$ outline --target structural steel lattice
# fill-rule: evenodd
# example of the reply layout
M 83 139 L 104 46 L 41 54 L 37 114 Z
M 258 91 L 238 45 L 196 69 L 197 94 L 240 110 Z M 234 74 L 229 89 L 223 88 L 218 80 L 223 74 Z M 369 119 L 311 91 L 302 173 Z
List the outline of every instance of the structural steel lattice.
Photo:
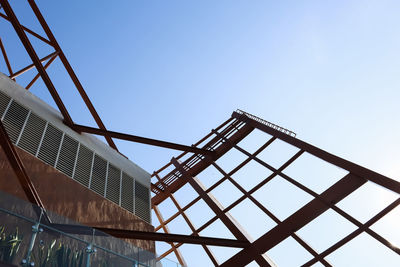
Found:
M 314 257 L 302 266 L 311 266 L 318 262 L 325 266 L 331 266 L 326 257 L 364 232 L 400 256 L 400 250 L 379 234 L 371 229 L 371 226 L 397 207 L 400 203 L 398 198 L 367 221 L 363 223 L 341 208 L 336 204 L 370 181 L 400 195 L 400 183 L 387 177 L 329 153 L 298 139 L 293 132 L 240 110 L 235 111 L 230 118 L 194 145 L 188 146 L 115 132 L 107 130 L 88 97 L 36 4 L 33 0 L 26 0 L 47 36 L 40 35 L 20 23 L 8 0 L 0 0 L 1 7 L 0 17 L 10 22 L 33 63 L 17 71 L 13 71 L 12 60 L 7 55 L 5 46 L 0 37 L 0 48 L 10 78 L 14 80 L 29 70 L 36 69 L 38 73 L 26 86 L 27 91 L 41 77 L 63 116 L 65 124 L 78 132 L 85 132 L 103 136 L 111 147 L 117 150 L 112 138 L 121 139 L 185 151 L 152 175 L 152 208 L 159 222 L 154 231 L 162 231 L 166 234 L 140 232 L 121 229 L 99 229 L 119 237 L 162 241 L 170 243 L 171 248 L 161 255 L 160 259 L 174 252 L 180 264 L 185 265 L 185 261 L 179 249 L 185 243 L 199 244 L 215 266 L 243 266 L 254 261 L 261 266 L 273 266 L 274 264 L 265 253 L 290 236 Z M 333 210 L 357 227 L 355 230 L 322 252 L 318 252 L 305 242 L 296 232 L 328 210 Z M 313 199 L 282 221 L 254 196 L 255 192 L 278 176 L 311 196 Z M 323 193 L 318 193 L 283 172 L 305 154 L 309 154 L 344 170 L 348 173 L 331 185 Z M 95 128 L 75 124 L 70 116 L 49 76 L 47 70 L 56 59 L 60 60 L 99 127 Z M 249 200 L 275 222 L 277 225 L 254 241 L 229 212 L 245 200 Z M 37 194 L 2 125 L 0 124 L 0 143 L 31 202 L 44 208 Z M 298 151 L 284 162 L 280 167 L 274 167 L 259 157 L 260 153 L 279 140 L 294 147 Z M 258 184 L 247 190 L 232 176 L 251 162 L 256 162 L 264 167 L 270 174 Z M 243 195 L 227 207 L 218 202 L 211 191 L 229 180 Z M 186 212 L 200 200 L 204 201 L 213 213 L 213 217 L 197 229 Z M 256 129 L 269 135 L 270 139 L 259 147 L 255 152 L 251 153 L 240 146 L 240 142 Z M 221 221 L 236 239 L 203 237 L 199 234 L 217 220 Z M 236 150 L 246 156 L 245 160 L 231 170 L 225 170 L 218 163 L 218 159 L 231 150 Z M 225 262 L 219 262 L 208 245 L 243 248 Z M 197 176 L 212 165 L 223 177 L 207 188 Z M 169 224 L 181 215 L 193 234 L 179 235 L 169 233 Z M 187 184 L 198 194 L 187 204 L 182 206 L 174 195 Z M 54 47 L 54 52 L 40 59 L 27 34 L 39 39 L 43 45 Z M 164 218 L 160 206 L 167 198 L 176 206 L 177 212 L 168 218 Z M 85 231 L 81 229 L 73 229 L 60 225 L 59 227 L 69 231 Z

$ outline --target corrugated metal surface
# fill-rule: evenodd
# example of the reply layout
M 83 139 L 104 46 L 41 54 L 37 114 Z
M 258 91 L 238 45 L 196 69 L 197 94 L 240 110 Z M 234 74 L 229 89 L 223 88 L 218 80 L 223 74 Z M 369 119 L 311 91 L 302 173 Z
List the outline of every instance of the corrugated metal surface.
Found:
M 110 200 L 119 205 L 120 197 L 120 189 L 121 175 L 121 171 L 117 168 L 111 164 L 109 164 L 108 171 L 107 181 L 106 198 Z
M 55 165 L 63 133 L 52 125 L 48 124 L 45 132 L 43 140 L 39 149 L 38 158 L 50 165 L 53 166 Z
M 5 111 L 11 100 L 11 98 L 3 93 L 1 91 L 0 94 L 0 117 L 1 119 Z
M 103 196 L 105 195 L 105 188 L 107 172 L 107 161 L 102 158 L 96 154 L 94 158 L 91 180 L 90 185 L 90 189 Z
M 5 114 L 3 121 L 4 126 L 12 142 L 15 144 L 18 139 L 22 129 L 25 123 L 25 121 L 29 112 L 29 110 L 12 100 L 11 104 Z
M 81 144 L 80 143 L 78 155 L 75 168 L 75 172 L 73 178 L 84 186 L 89 187 L 89 183 L 91 175 L 91 171 L 93 158 L 94 153 L 85 146 Z
M 43 135 L 46 124 L 46 122 L 35 114 L 34 113 L 30 113 L 26 124 L 24 128 L 21 136 L 17 145 L 21 148 L 30 153 L 35 156 L 37 152 Z
M 126 209 L 132 212 L 134 212 L 134 179 L 125 173 L 123 171 L 122 176 L 122 182 L 121 191 L 122 191 L 121 198 L 121 206 Z
M 135 206 L 135 214 L 147 222 L 150 223 L 150 211 L 149 207 L 150 199 L 149 190 L 143 185 L 138 182 L 135 181 L 135 193 L 136 197 Z
M 79 143 L 75 140 L 73 139 L 69 136 L 65 134 L 63 140 L 56 167 L 59 170 L 70 177 L 72 177 L 78 146 Z

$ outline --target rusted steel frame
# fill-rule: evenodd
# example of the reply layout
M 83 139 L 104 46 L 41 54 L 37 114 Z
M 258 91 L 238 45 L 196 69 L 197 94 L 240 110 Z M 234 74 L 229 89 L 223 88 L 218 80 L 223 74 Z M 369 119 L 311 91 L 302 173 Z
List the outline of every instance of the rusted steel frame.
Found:
M 211 132 L 208 134 L 196 143 L 193 145 L 197 147 L 198 146 L 212 135 L 214 134 Z M 171 165 L 173 164 L 169 162 L 169 163 L 165 165 L 161 168 L 153 173 L 153 176 L 155 172 L 156 173 L 158 174 L 167 168 Z M 218 130 L 233 120 L 235 120 L 232 118 L 230 118 L 215 129 Z M 184 152 L 175 158 L 179 159 L 188 153 L 186 152 Z
M 35 64 L 31 64 L 27 66 L 16 72 L 9 76 L 12 79 L 14 79 L 26 72 L 34 68 L 35 68 Z M 46 56 L 41 59 L 40 60 L 41 63 L 45 62 L 45 61 L 54 57 L 57 56 L 58 52 L 56 51 L 55 51 L 50 54 Z
M 223 209 L 221 204 L 210 194 L 208 194 L 204 191 L 206 190 L 200 181 L 196 177 L 192 177 L 188 176 L 190 177 L 185 177 L 193 188 L 200 196 L 206 203 L 210 208 L 218 217 L 235 237 L 239 240 L 246 241 L 249 243 L 251 242 L 251 239 L 239 225 L 239 223 L 229 214 L 222 212 Z M 273 266 L 273 264 L 269 263 L 273 261 L 268 260 L 261 256 L 261 252 L 260 255 L 256 255 L 254 258 L 259 265 L 264 266 Z M 182 168 L 178 161 L 173 158 L 172 160 L 177 169 Z M 183 176 L 187 176 L 187 172 L 181 169 Z
M 360 177 L 364 177 L 373 182 L 397 193 L 400 194 L 400 183 L 392 179 L 356 164 L 327 152 L 312 145 L 291 136 L 285 134 L 251 119 L 247 117 L 234 112 L 231 117 L 233 117 L 246 122 L 258 129 L 268 133 L 300 149 L 304 150 L 309 153 L 323 160 L 346 170 Z
M 201 199 L 199 196 L 198 196 L 189 203 L 180 209 L 183 211 L 187 210 L 189 208 L 195 204 L 195 203 Z M 167 224 L 173 220 L 181 214 L 181 213 L 178 209 L 178 212 L 177 212 L 170 217 L 166 220 L 165 219 L 164 223 Z M 161 225 L 155 228 L 155 231 L 159 231 L 157 230 L 161 229 Z
M 10 75 L 14 74 L 13 73 L 12 68 L 9 61 L 5 48 L 1 39 L 0 37 L 0 48 L 2 52 L 3 56 L 4 59 L 8 70 Z M 14 81 L 16 80 L 14 79 L 13 79 Z
M 163 182 L 158 174 L 159 173 L 154 172 L 152 176 L 150 177 L 156 177 L 156 178 L 160 184 L 162 184 L 164 187 L 164 189 L 167 185 L 163 183 Z M 157 190 L 161 190 L 162 191 L 159 187 L 157 187 L 152 183 L 151 182 L 151 186 L 155 187 Z
M 40 11 L 36 4 L 33 0 L 27 0 L 42 27 L 55 49 L 55 50 L 60 52 L 59 57 L 64 66 L 72 80 L 85 103 L 97 124 L 100 129 L 106 130 L 105 126 L 93 105 L 76 75 L 74 71 L 63 52 L 57 41 Z M 118 151 L 117 147 L 110 136 L 105 136 L 106 139 L 110 147 L 111 147 Z
M 38 34 L 26 27 L 22 25 L 20 26 L 24 29 L 23 30 L 35 37 L 51 46 L 53 46 L 51 42 L 45 38 Z M 10 19 L 5 15 L 0 12 L 0 17 L 4 18 L 5 20 L 10 21 Z
M 209 166 L 211 160 L 216 160 L 224 154 L 231 148 L 231 144 L 223 143 L 222 145 L 215 149 L 213 157 L 209 157 L 207 154 L 205 160 L 201 160 L 198 164 L 190 168 L 189 172 L 190 176 L 195 176 Z M 169 185 L 163 193 L 153 196 L 152 200 L 152 204 L 156 205 L 160 203 L 167 197 L 169 193 L 173 193 L 183 186 L 188 182 L 188 179 L 176 179 L 173 183 Z M 254 129 L 254 128 L 245 124 L 242 128 L 228 139 L 233 143 L 238 143 Z
M 197 232 L 201 232 L 202 231 L 217 220 L 218 218 L 219 217 L 215 216 L 214 217 L 204 224 L 197 229 Z M 172 248 L 171 248 L 162 255 L 159 257 L 164 257 L 171 253 L 172 252 L 173 252 Z M 178 248 L 183 245 L 183 243 L 179 243 L 175 245 L 175 248 Z
M 400 198 L 399 198 L 393 202 L 384 209 L 377 214 L 372 218 L 365 223 L 360 227 L 339 241 L 324 251 L 320 253 L 317 257 L 314 258 L 302 265 L 303 266 L 311 266 L 317 262 L 318 260 L 327 256 L 345 244 L 349 242 L 360 234 L 364 231 L 368 229 L 372 225 L 382 218 L 387 214 L 394 209 L 399 205 L 400 205 Z M 396 253 L 399 254 L 399 252 Z M 387 242 L 390 244 L 388 241 Z
M 268 164 L 261 160 L 256 157 L 253 158 L 256 160 L 261 164 L 265 166 L 272 171 L 278 173 L 281 177 L 307 193 L 313 196 L 313 197 L 322 201 L 324 201 L 325 200 L 321 199 L 320 195 L 315 192 L 307 187 L 303 185 L 294 179 L 285 174 L 280 171 L 277 170 Z M 349 214 L 344 211 L 338 207 L 330 203 L 326 203 L 330 208 L 348 220 L 352 223 L 361 228 L 363 224 Z M 388 242 L 371 230 L 367 229 L 368 230 L 364 230 L 371 235 L 373 237 L 384 244 L 397 253 L 399 253 L 399 250 L 397 250 L 391 246 Z M 362 179 L 367 179 L 362 177 Z
M 64 118 L 65 123 L 69 126 L 73 126 L 73 122 L 68 112 L 56 90 L 48 75 L 40 61 L 36 53 L 18 20 L 11 7 L 7 0 L 0 0 L 0 2 L 6 14 L 14 28 L 25 48 L 31 58 L 42 78 L 49 91 L 58 107 Z
M 285 168 L 288 166 L 301 155 L 302 152 L 299 152 L 295 155 L 285 163 L 278 169 L 276 173 L 273 173 L 249 191 L 249 194 L 251 194 L 260 188 L 269 181 L 277 175 Z M 246 198 L 246 196 L 244 195 L 222 211 L 227 212 L 230 210 Z M 213 185 L 204 192 L 208 193 L 210 192 L 214 189 L 220 184 L 227 179 L 225 178 L 227 177 L 223 177 Z M 199 200 L 202 199 L 198 196 L 184 207 L 183 206 L 182 210 L 185 210 L 189 208 L 193 205 Z M 240 164 L 234 169 L 229 173 L 229 175 L 233 175 L 235 171 L 239 169 L 244 165 L 251 160 L 248 158 Z M 178 216 L 179 216 L 180 212 L 177 212 L 164 222 L 168 223 Z M 155 231 L 159 230 L 158 226 Z
M 249 191 L 249 195 L 250 194 L 254 192 L 260 188 L 278 174 L 276 173 L 272 173 L 271 175 L 266 178 L 268 179 L 266 179 Z M 295 155 L 285 163 L 277 170 L 281 171 L 288 166 L 301 155 L 302 152 L 299 152 Z M 224 213 L 228 212 L 246 198 L 246 196 L 244 195 L 223 210 Z M 199 233 L 200 232 L 210 225 L 219 218 L 217 216 L 212 217 L 209 221 L 198 228 Z M 186 210 L 187 209 L 193 205 L 199 200 L 202 198 L 198 197 L 197 197 L 189 203 L 184 207 L 183 206 L 182 210 Z M 173 220 L 175 218 L 181 214 L 178 212 L 172 216 L 167 220 L 165 222 L 166 224 Z M 174 251 L 170 249 L 160 256 L 164 257 Z M 216 188 L 213 186 L 206 190 L 206 193 L 209 193 L 212 189 Z M 184 244 L 181 243 L 176 245 L 176 249 L 177 248 Z M 155 231 L 158 231 L 160 228 L 157 227 Z M 221 181 L 225 180 L 224 176 L 220 181 Z
M 41 208 L 45 215 L 46 221 L 49 222 L 44 205 L 39 196 L 34 186 L 25 169 L 23 164 L 10 139 L 5 129 L 3 124 L 0 119 L 0 144 L 21 186 L 28 200 L 33 204 Z
M 192 155 L 192 156 L 185 160 L 183 164 L 184 168 L 197 169 L 200 167 L 194 165 L 200 164 L 200 166 L 203 160 L 202 158 L 197 157 L 197 155 Z M 174 169 L 171 171 L 166 175 L 162 178 L 163 183 L 169 185 L 176 181 L 179 178 L 176 176 L 180 174 L 175 170 L 177 169 Z M 214 137 L 202 147 L 205 149 L 213 149 L 220 144 L 222 144 L 220 138 L 218 137 Z M 242 122 L 235 120 L 225 128 L 222 132 L 226 133 L 229 130 L 235 127 L 235 125 Z M 229 147 L 225 146 L 225 150 L 218 147 L 220 149 L 214 149 L 216 150 L 216 151 L 213 156 L 214 159 L 220 157 L 221 155 L 223 153 L 219 153 L 220 155 L 216 156 L 217 152 L 222 152 L 226 151 L 230 149 Z M 157 182 L 156 186 L 160 185 Z
M 278 173 L 281 177 L 307 193 L 320 200 L 323 201 L 318 194 L 300 183 L 287 175 L 283 173 L 278 171 L 263 161 L 255 157 L 254 158 L 254 159 L 271 170 Z M 352 223 L 359 227 L 362 227 L 362 223 L 338 207 L 329 203 L 326 203 L 331 209 L 337 212 L 337 213 L 341 215 Z M 398 248 L 394 247 L 386 240 L 380 236 L 370 229 L 366 229 L 365 231 L 380 242 L 395 252 L 399 254 L 400 254 L 400 250 Z
M 112 131 L 80 125 L 74 124 L 73 128 L 78 131 L 83 132 L 104 136 L 108 136 L 119 139 L 124 140 L 141 143 L 156 146 L 163 147 L 177 150 L 190 151 L 194 153 L 207 154 L 213 154 L 213 152 L 211 151 L 198 148 L 169 142 L 163 141 L 142 137 Z
M 281 177 L 312 196 L 323 201 L 318 194 L 300 183 L 282 172 L 277 170 L 268 164 L 261 160 L 256 157 L 254 157 L 254 161 L 255 160 L 275 173 L 279 174 Z M 335 211 L 339 214 L 341 215 L 352 223 L 359 227 L 362 227 L 362 223 L 338 207 L 330 203 L 326 203 L 331 209 Z M 390 243 L 388 242 L 380 236 L 376 234 L 376 233 L 369 229 L 366 230 L 366 232 L 379 241 L 397 253 L 400 251 L 396 248 L 390 245 Z M 241 149 L 240 147 L 236 146 L 236 148 Z M 247 152 L 243 150 L 245 154 L 247 153 Z
M 37 81 L 40 76 L 40 74 L 37 74 L 29 83 L 25 88 L 27 90 L 29 90 L 32 85 Z M 49 59 L 47 63 L 44 65 L 44 69 L 47 70 L 47 69 L 53 62 L 57 57 L 57 55 L 54 55 L 53 57 Z
M 173 195 L 172 193 L 170 196 L 170 197 L 172 201 L 178 210 L 181 212 L 182 216 L 188 225 L 192 232 L 194 236 L 199 236 L 198 232 L 193 225 L 193 224 L 187 215 L 182 210 L 179 204 Z M 202 244 L 202 246 L 208 256 L 215 266 L 219 266 L 219 264 L 212 251 L 204 244 Z M 248 245 L 248 243 L 245 244 Z
M 276 176 L 284 169 L 288 166 L 295 160 L 299 157 L 300 157 L 303 152 L 304 151 L 299 151 L 293 156 L 276 171 L 271 174 L 265 179 L 248 191 L 249 194 L 252 194 L 274 178 Z M 237 205 L 247 197 L 244 195 L 241 197 L 226 208 L 222 211 L 227 212 Z
M 168 242 L 171 246 L 171 248 L 175 255 L 181 265 L 186 266 L 188 266 L 187 265 L 181 253 L 177 247 L 175 247 L 174 243 L 170 242 Z M 155 207 L 154 205 L 153 209 L 155 213 L 157 218 L 162 226 L 163 230 L 165 233 L 169 233 L 169 231 L 168 227 L 164 224 L 164 220 L 161 213 L 156 205 Z M 162 255 L 158 257 L 157 260 L 158 261 L 164 257 Z
M 329 209 L 329 207 L 326 203 L 334 205 L 362 186 L 367 180 L 351 174 L 349 174 L 320 194 L 320 199 L 314 199 L 308 203 L 268 232 L 252 243 L 250 247 L 244 249 L 222 264 L 221 266 L 243 266 L 249 263 L 259 254 L 265 253 L 267 251 L 278 244 L 291 235 L 291 233 L 297 231 L 310 222 Z
M 250 200 L 259 208 L 271 218 L 275 223 L 280 224 L 281 222 L 276 216 L 263 205 L 256 199 L 251 195 L 239 184 L 216 163 L 214 161 L 213 165 L 225 178 L 226 176 L 228 180 Z M 291 236 L 300 244 L 312 255 L 315 257 L 319 254 L 309 245 L 296 234 L 292 232 Z M 332 266 L 325 260 L 320 258 L 320 262 L 325 266 Z

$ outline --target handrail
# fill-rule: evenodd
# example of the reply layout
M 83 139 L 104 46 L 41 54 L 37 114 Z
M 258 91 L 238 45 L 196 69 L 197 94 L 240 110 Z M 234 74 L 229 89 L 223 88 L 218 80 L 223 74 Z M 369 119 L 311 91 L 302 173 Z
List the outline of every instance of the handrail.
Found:
M 290 136 L 295 137 L 296 137 L 296 133 L 280 126 L 265 120 L 256 116 L 239 109 L 237 109 L 236 112 L 247 117 L 251 119 L 259 122 L 267 126 L 284 133 Z

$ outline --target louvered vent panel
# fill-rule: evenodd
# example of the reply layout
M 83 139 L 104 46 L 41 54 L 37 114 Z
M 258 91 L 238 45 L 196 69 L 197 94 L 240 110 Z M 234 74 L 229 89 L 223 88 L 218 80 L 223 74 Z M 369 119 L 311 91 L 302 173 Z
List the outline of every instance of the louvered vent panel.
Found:
M 101 195 L 104 196 L 105 185 L 107 168 L 107 162 L 103 159 L 97 155 L 95 155 L 94 160 L 92 172 L 92 175 L 90 189 L 91 189 Z
M 136 181 L 135 182 L 135 197 L 136 195 L 135 202 L 135 214 L 147 222 L 150 223 L 150 206 L 149 189 Z
M 0 118 L 1 118 L 8 105 L 11 100 L 11 98 L 0 91 Z
M 121 170 L 110 164 L 109 163 L 108 172 L 107 183 L 106 198 L 110 200 L 119 205 L 120 192 Z
M 54 167 L 57 156 L 62 136 L 63 133 L 59 130 L 50 124 L 48 124 L 40 149 L 39 148 L 38 158 L 42 160 L 48 164 Z
M 46 123 L 46 122 L 35 114 L 34 113 L 30 113 L 30 114 L 24 129 L 23 130 L 21 137 L 18 143 L 18 146 L 33 155 L 36 155 L 44 130 Z
M 56 168 L 65 174 L 71 177 L 72 177 L 75 160 L 78 147 L 78 142 L 67 135 L 64 135 L 64 136 Z
M 132 177 L 123 172 L 122 175 L 122 185 L 121 192 L 122 190 L 121 201 L 121 206 L 131 212 L 134 212 L 134 193 L 133 195 L 134 189 L 134 181 Z
M 5 128 L 12 142 L 15 144 L 18 138 L 26 119 L 29 111 L 24 107 L 14 101 L 13 100 L 10 106 L 5 115 L 3 122 Z
M 92 165 L 93 157 L 93 152 L 90 150 L 85 146 L 81 144 L 79 147 L 79 149 L 77 161 L 75 169 L 74 177 L 73 178 L 84 186 L 89 187 L 89 183 Z

